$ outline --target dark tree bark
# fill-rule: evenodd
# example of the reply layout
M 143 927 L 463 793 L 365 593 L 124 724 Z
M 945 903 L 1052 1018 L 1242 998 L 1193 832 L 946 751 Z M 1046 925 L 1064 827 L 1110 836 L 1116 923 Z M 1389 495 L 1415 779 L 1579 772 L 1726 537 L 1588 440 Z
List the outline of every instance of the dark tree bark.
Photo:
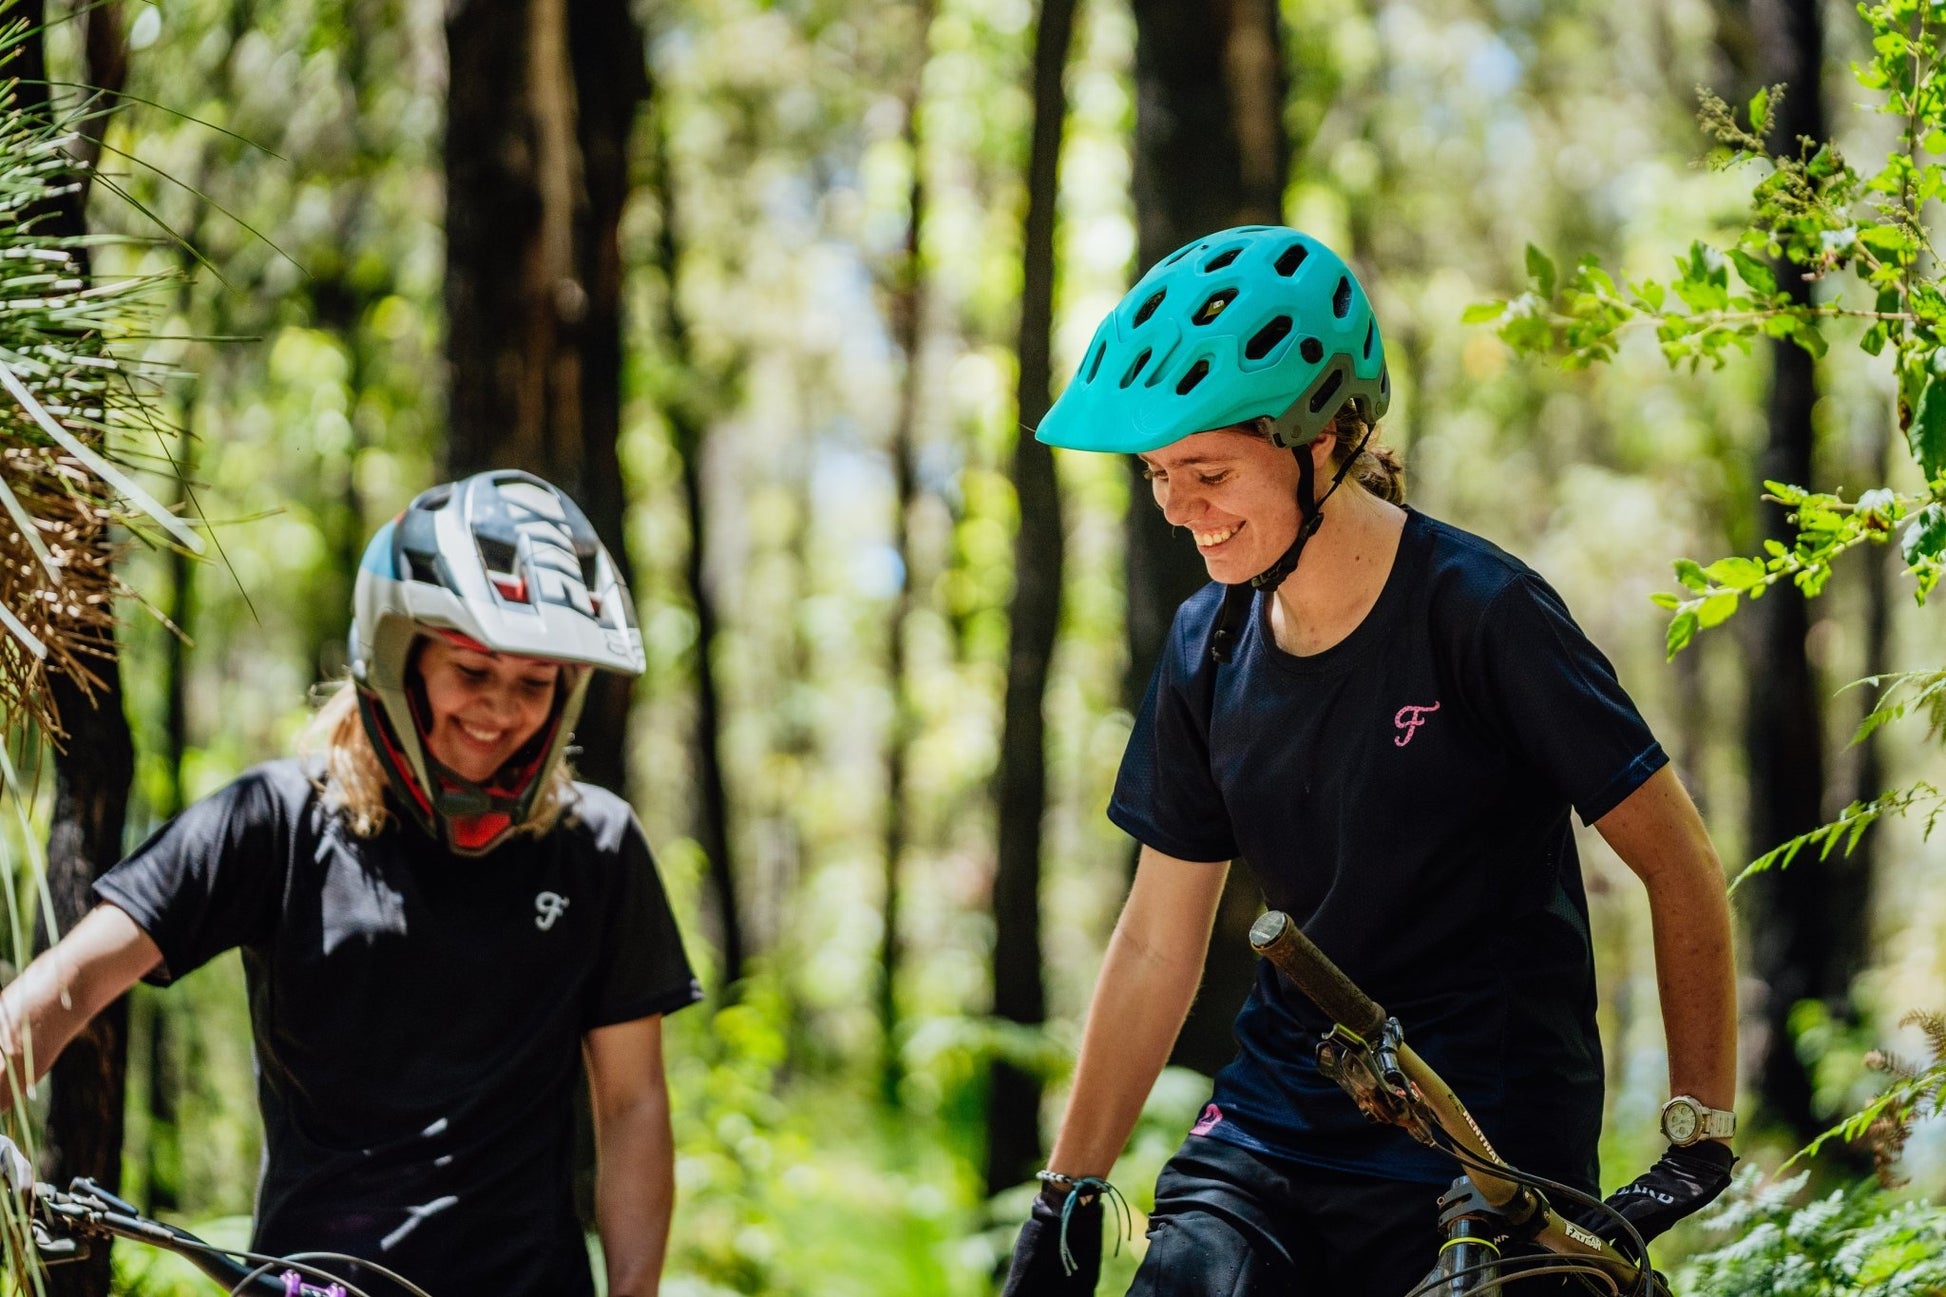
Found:
M 736 868 L 730 844 L 727 783 L 721 749 L 723 714 L 714 655 L 721 620 L 706 571 L 710 523 L 702 475 L 709 421 L 698 394 L 687 321 L 677 291 L 680 263 L 679 218 L 664 125 L 659 114 L 650 135 L 654 186 L 660 217 L 655 256 L 663 284 L 661 329 L 677 379 L 661 401 L 680 466 L 681 489 L 689 528 L 689 543 L 684 564 L 684 583 L 696 620 L 694 672 L 696 693 L 692 751 L 696 765 L 697 798 L 692 829 L 707 861 L 707 873 L 715 905 L 724 994 L 732 997 L 745 969 L 746 947 Z
M 91 884 L 120 858 L 128 794 L 133 776 L 133 743 L 124 711 L 116 644 L 111 626 L 101 647 L 106 655 L 91 666 L 99 684 L 91 688 L 57 673 L 49 689 L 64 735 L 54 753 L 55 791 L 47 861 L 47 882 L 55 930 L 49 932 L 45 913 L 36 914 L 35 949 L 44 949 L 94 907 Z M 111 1188 L 119 1186 L 128 1039 L 128 1001 L 124 995 L 103 1011 L 69 1044 L 48 1074 L 49 1104 L 41 1139 L 39 1175 L 58 1184 L 84 1174 Z M 85 76 L 113 102 L 127 75 L 120 7 L 111 1 L 87 15 L 83 41 Z M 78 136 L 76 186 L 47 216 L 50 232 L 71 236 L 85 235 L 89 175 L 84 165 L 99 153 L 109 114 L 106 109 L 83 124 Z M 42 25 L 53 16 L 37 5 L 26 7 L 32 24 L 11 72 L 20 78 L 18 92 L 26 105 L 51 112 Z M 109 1249 L 101 1246 L 88 1260 L 49 1272 L 46 1290 L 53 1297 L 100 1297 L 109 1291 Z M 90 269 L 85 249 L 77 253 L 84 278 Z M 96 543 L 109 544 L 105 527 Z
M 451 73 L 445 156 L 448 186 L 446 289 L 450 436 L 447 465 L 453 477 L 500 466 L 531 470 L 563 488 L 582 505 L 626 578 L 632 573 L 624 542 L 622 485 L 619 462 L 622 274 L 618 227 L 628 188 L 629 143 L 637 112 L 649 93 L 642 32 L 624 0 L 522 0 L 521 4 L 460 0 L 450 8 L 447 28 Z M 598 672 L 578 730 L 580 773 L 592 781 L 626 794 L 628 681 Z
M 1195 237 L 1237 224 L 1279 222 L 1291 153 L 1281 117 L 1288 89 L 1282 57 L 1282 28 L 1274 0 L 1224 0 L 1207 6 L 1178 4 L 1167 0 L 1135 0 L 1137 101 L 1133 184 L 1138 232 L 1138 259 L 1143 270 Z M 1178 604 L 1210 579 L 1192 543 L 1172 535 L 1141 476 L 1140 462 L 1129 457 L 1131 504 L 1126 524 L 1128 670 L 1124 692 L 1131 709 L 1139 705 Z M 1203 989 L 1172 1054 L 1172 1062 L 1210 1074 L 1235 1054 L 1230 1025 L 1256 971 L 1246 932 L 1262 904 L 1247 869 L 1232 869 L 1219 910 Z
M 1045 1019 L 1040 913 L 1042 823 L 1046 801 L 1043 701 L 1059 618 L 1063 560 L 1063 527 L 1052 451 L 1030 433 L 1049 409 L 1057 176 L 1067 105 L 1063 79 L 1071 41 L 1075 6 L 1071 0 L 1043 0 L 1037 28 L 1033 67 L 1033 121 L 1028 163 L 1022 300 L 1018 340 L 1017 433 L 1012 471 L 1020 519 L 1014 547 L 1014 587 L 998 778 L 998 858 L 994 887 L 995 943 L 993 955 L 994 1014 L 1013 1023 L 1037 1026 Z M 989 1195 L 1028 1179 L 1040 1160 L 1040 1077 L 1006 1060 L 991 1064 L 985 1177 Z
M 910 833 L 906 804 L 906 773 L 915 727 L 907 670 L 905 630 L 915 605 L 916 574 L 909 525 L 919 494 L 914 444 L 924 395 L 921 367 L 927 297 L 921 245 L 927 206 L 919 118 L 923 74 L 928 58 L 932 3 L 917 5 L 912 75 L 904 96 L 906 141 L 912 162 L 905 247 L 888 285 L 888 309 L 893 337 L 905 360 L 899 410 L 890 440 L 895 493 L 892 543 L 899 558 L 901 578 L 888 624 L 886 670 L 891 709 L 885 761 L 885 802 L 882 821 L 883 897 L 877 1009 L 880 1033 L 880 1096 L 886 1107 L 898 1108 L 903 1074 L 899 1051 L 898 973 L 904 956 L 901 935 L 902 867 Z
M 1823 1127 L 1813 1109 L 1811 1079 L 1797 1056 L 1787 1020 L 1795 1003 L 1808 998 L 1827 999 L 1847 1013 L 1849 983 L 1862 947 L 1862 890 L 1840 853 L 1823 862 L 1807 851 L 1786 868 L 1754 881 L 1749 938 L 1752 967 L 1766 985 L 1764 1050 L 1755 1079 L 1765 1110 L 1806 1139 Z M 1815 827 L 1823 818 L 1825 772 L 1821 694 L 1806 651 L 1807 605 L 1795 588 L 1783 584 L 1746 610 L 1755 666 L 1749 674 L 1746 746 L 1749 763 L 1749 846 L 1759 853 Z M 1753 0 L 1750 10 L 1761 83 L 1789 86 L 1771 142 L 1780 149 L 1794 148 L 1797 137 L 1826 138 L 1828 127 L 1820 83 L 1824 37 L 1817 0 Z M 1757 477 L 1801 484 L 1812 481 L 1815 372 L 1810 356 L 1791 344 L 1774 344 L 1769 436 Z M 1765 506 L 1764 535 L 1789 543 L 1790 532 L 1781 506 Z M 1788 270 L 1779 278 L 1799 302 L 1810 296 L 1800 273 Z

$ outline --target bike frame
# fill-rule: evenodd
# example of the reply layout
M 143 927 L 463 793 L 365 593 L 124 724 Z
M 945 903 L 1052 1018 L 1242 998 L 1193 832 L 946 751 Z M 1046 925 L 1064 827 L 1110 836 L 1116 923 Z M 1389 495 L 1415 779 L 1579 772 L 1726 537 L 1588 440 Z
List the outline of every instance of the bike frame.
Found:
M 1446 1234 L 1435 1273 L 1414 1293 L 1440 1292 L 1455 1297 L 1507 1281 L 1498 1276 L 1499 1243 L 1510 1236 L 1562 1258 L 1561 1264 L 1535 1268 L 1550 1273 L 1577 1273 L 1604 1281 L 1608 1291 L 1667 1295 L 1658 1275 L 1584 1228 L 1557 1215 L 1521 1173 L 1500 1158 L 1452 1088 L 1404 1042 L 1402 1027 L 1337 968 L 1284 912 L 1272 910 L 1260 917 L 1251 929 L 1251 945 L 1335 1023 L 1318 1045 L 1319 1070 L 1340 1084 L 1370 1119 L 1402 1127 L 1418 1141 L 1454 1155 L 1467 1170 L 1441 1198 L 1441 1226 Z

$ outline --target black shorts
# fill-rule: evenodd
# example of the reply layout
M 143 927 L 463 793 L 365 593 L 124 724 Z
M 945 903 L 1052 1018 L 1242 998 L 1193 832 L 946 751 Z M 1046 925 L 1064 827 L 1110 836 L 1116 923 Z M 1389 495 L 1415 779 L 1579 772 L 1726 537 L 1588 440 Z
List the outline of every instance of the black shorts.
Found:
M 1128 1297 L 1402 1297 L 1429 1275 L 1439 1252 L 1438 1201 L 1446 1186 L 1361 1176 L 1256 1153 L 1217 1139 L 1192 1135 L 1160 1173 L 1148 1234 L 1150 1246 Z M 1556 1297 L 1564 1290 L 1556 1280 L 1538 1278 L 1511 1287 L 1512 1297 Z

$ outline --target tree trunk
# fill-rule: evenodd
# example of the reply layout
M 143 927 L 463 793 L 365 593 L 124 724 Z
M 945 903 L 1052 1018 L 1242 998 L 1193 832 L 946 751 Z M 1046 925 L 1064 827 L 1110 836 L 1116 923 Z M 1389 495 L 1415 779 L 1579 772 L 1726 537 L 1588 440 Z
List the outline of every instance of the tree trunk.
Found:
M 1857 889 L 1840 854 L 1823 861 L 1806 851 L 1787 868 L 1755 880 L 1750 930 L 1751 965 L 1766 986 L 1763 1055 L 1755 1078 L 1764 1108 L 1806 1140 L 1823 1126 L 1813 1109 L 1811 1080 L 1796 1053 L 1788 1019 L 1795 1004 L 1807 998 L 1829 999 L 1847 1013 L 1849 984 L 1862 943 L 1851 934 Z M 1747 609 L 1757 668 L 1748 673 L 1749 847 L 1756 854 L 1815 827 L 1822 819 L 1825 781 L 1821 697 L 1806 651 L 1807 605 L 1797 590 L 1786 583 Z M 1817 0 L 1755 0 L 1750 9 L 1762 82 L 1788 85 L 1772 144 L 1791 149 L 1799 136 L 1824 139 L 1828 130 L 1819 80 L 1824 50 Z M 1774 343 L 1769 438 L 1757 477 L 1807 485 L 1812 479 L 1815 376 L 1811 357 L 1794 345 Z M 1784 508 L 1767 505 L 1763 517 L 1766 537 L 1790 543 Z M 1779 278 L 1798 301 L 1809 299 L 1800 271 L 1788 271 Z
M 501 466 L 536 472 L 580 502 L 626 579 L 632 573 L 624 541 L 624 499 L 619 462 L 622 280 L 618 227 L 628 188 L 628 148 L 637 110 L 649 93 L 642 33 L 623 0 L 526 0 L 519 4 L 458 0 L 448 14 L 450 91 L 445 153 L 447 175 L 449 471 L 454 477 Z M 626 795 L 628 681 L 598 672 L 577 733 L 582 776 Z
M 60 673 L 50 679 L 50 694 L 66 737 L 54 753 L 55 794 L 48 846 L 47 883 L 55 929 L 50 932 L 44 912 L 36 917 L 35 948 L 43 950 L 93 908 L 92 882 L 120 859 L 128 794 L 133 777 L 133 745 L 125 713 L 112 625 L 100 645 L 107 655 L 91 665 L 100 685 L 92 690 Z M 124 995 L 103 1011 L 70 1043 L 48 1073 L 49 1101 L 38 1166 L 40 1177 L 64 1186 L 74 1176 L 90 1176 L 111 1189 L 119 1185 L 124 1123 L 129 1002 Z M 111 0 L 88 14 L 83 36 L 84 74 L 112 106 L 127 74 L 120 7 Z M 110 111 L 103 110 L 85 120 L 76 136 L 76 186 L 47 217 L 50 233 L 83 236 L 90 177 L 84 164 L 99 154 Z M 19 77 L 22 101 L 49 109 L 43 13 L 23 5 L 33 26 L 23 38 L 11 73 Z M 100 1297 L 109 1290 L 109 1249 L 101 1246 L 85 1261 L 49 1272 L 46 1290 L 53 1297 Z M 83 277 L 90 273 L 87 251 L 76 252 Z M 111 541 L 104 527 L 95 543 Z
M 909 818 L 906 812 L 906 775 L 915 726 L 907 669 L 905 630 L 915 605 L 916 576 L 909 526 L 919 495 L 914 444 L 923 403 L 922 365 L 927 299 L 921 240 L 927 207 L 919 107 L 928 54 L 932 4 L 918 5 L 913 74 L 905 92 L 905 134 L 912 170 L 908 194 L 908 224 L 902 257 L 890 278 L 888 311 L 894 340 L 905 360 L 899 410 L 890 440 L 895 492 L 892 542 L 900 564 L 900 581 L 887 627 L 887 679 L 891 705 L 885 757 L 885 800 L 881 829 L 883 892 L 878 994 L 881 1100 L 889 1108 L 899 1107 L 903 1074 L 899 1051 L 898 974 L 903 955 L 901 936 L 902 865 L 908 843 Z
M 1195 237 L 1239 224 L 1279 222 L 1291 150 L 1281 120 L 1288 89 L 1282 56 L 1282 26 L 1273 0 L 1227 0 L 1208 6 L 1181 5 L 1165 0 L 1136 0 L 1136 135 L 1133 184 L 1138 232 L 1138 259 L 1143 270 Z M 1141 463 L 1129 457 L 1131 503 L 1126 523 L 1128 669 L 1124 689 L 1130 708 L 1139 706 L 1177 606 L 1210 579 L 1192 544 L 1172 534 L 1141 475 Z M 1250 872 L 1233 868 L 1221 902 L 1203 986 L 1172 1055 L 1172 1062 L 1212 1074 L 1234 1055 L 1231 1022 L 1254 977 L 1257 961 L 1246 940 L 1249 926 L 1262 906 Z
M 675 389 L 660 395 L 678 460 L 689 533 L 683 580 L 696 620 L 694 659 L 696 702 L 691 748 L 696 764 L 696 804 L 692 830 L 705 857 L 715 907 L 724 992 L 731 995 L 744 973 L 746 949 L 735 863 L 731 853 L 726 773 L 721 751 L 723 717 L 714 653 L 721 623 L 706 571 L 709 519 L 702 472 L 709 423 L 699 397 L 687 322 L 678 295 L 680 248 L 675 186 L 667 146 L 665 123 L 659 114 L 650 135 L 655 193 L 661 216 L 655 254 L 663 284 L 661 328 L 676 378 Z
M 1063 82 L 1075 17 L 1073 0 L 1043 0 L 1038 23 L 1033 66 L 1033 120 L 1027 176 L 1023 287 L 1018 343 L 1017 427 L 1012 473 L 1020 518 L 1014 549 L 1014 589 L 997 787 L 998 857 L 994 888 L 995 942 L 993 956 L 994 1014 L 1013 1023 L 1037 1027 L 1046 1018 L 1040 920 L 1041 842 L 1046 799 L 1043 702 L 1059 619 L 1064 537 L 1052 451 L 1030 433 L 1049 409 L 1057 175 L 1067 103 Z M 1028 1179 L 1040 1159 L 1040 1077 L 1005 1060 L 995 1060 L 990 1072 L 986 1182 L 989 1195 Z

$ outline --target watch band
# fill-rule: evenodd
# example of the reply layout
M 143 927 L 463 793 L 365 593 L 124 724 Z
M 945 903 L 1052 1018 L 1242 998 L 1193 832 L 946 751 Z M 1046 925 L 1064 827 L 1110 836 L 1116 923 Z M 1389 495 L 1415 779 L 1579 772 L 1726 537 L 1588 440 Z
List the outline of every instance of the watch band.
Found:
M 1691 1095 L 1676 1095 L 1664 1105 L 1662 1119 L 1663 1134 L 1680 1147 L 1687 1147 L 1706 1139 L 1728 1139 L 1736 1133 L 1736 1117 L 1732 1110 L 1711 1108 Z M 1670 1110 L 1681 1108 L 1694 1115 L 1697 1124 L 1688 1139 L 1676 1140 L 1670 1130 Z

